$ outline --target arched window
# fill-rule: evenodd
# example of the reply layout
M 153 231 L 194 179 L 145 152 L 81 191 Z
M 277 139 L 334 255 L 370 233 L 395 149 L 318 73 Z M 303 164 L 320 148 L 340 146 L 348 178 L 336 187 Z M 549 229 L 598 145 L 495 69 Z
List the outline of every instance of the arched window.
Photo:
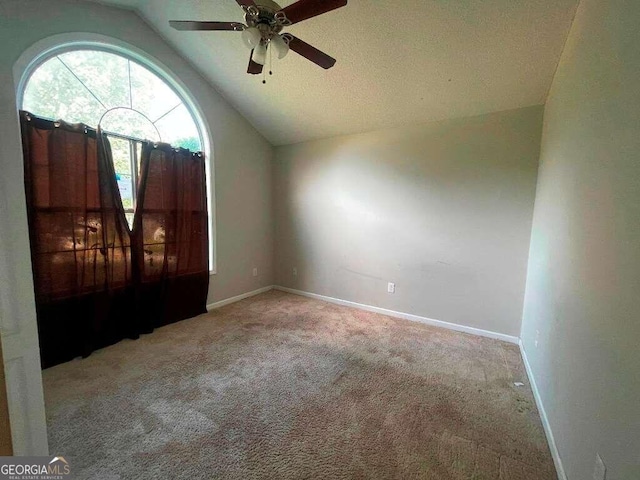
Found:
M 72 50 L 66 48 L 47 57 L 30 70 L 28 79 L 24 84 L 20 108 L 39 116 L 55 120 L 59 119 L 72 123 L 83 123 L 91 127 L 100 126 L 110 137 L 116 174 L 128 221 L 132 223 L 135 206 L 137 176 L 139 170 L 140 140 L 160 141 L 195 151 L 205 150 L 203 129 L 187 103 L 167 81 L 140 63 L 123 55 L 107 51 L 80 47 Z M 212 244 L 210 250 L 210 270 L 214 269 Z M 211 193 L 209 172 L 208 189 Z M 209 238 L 214 237 L 212 230 Z
M 23 109 L 40 116 L 76 123 L 81 122 L 95 128 L 103 115 L 103 130 L 143 139 L 154 139 L 196 151 L 201 150 L 201 136 L 196 122 L 183 101 L 166 82 L 146 68 L 132 60 L 113 53 L 94 50 L 74 50 L 53 56 L 40 65 L 30 76 L 23 95 Z M 105 115 L 106 111 L 119 107 L 126 108 L 114 110 Z

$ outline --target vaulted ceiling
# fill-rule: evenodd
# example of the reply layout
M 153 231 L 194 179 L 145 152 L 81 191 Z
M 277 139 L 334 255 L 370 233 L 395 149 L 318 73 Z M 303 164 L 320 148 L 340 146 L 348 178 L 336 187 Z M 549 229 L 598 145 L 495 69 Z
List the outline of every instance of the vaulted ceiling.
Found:
M 273 75 L 262 85 L 262 77 L 246 74 L 249 52 L 243 44 L 239 32 L 180 32 L 168 27 L 168 20 L 196 20 L 243 21 L 243 13 L 234 0 L 102 0 L 103 3 L 132 8 L 185 57 L 275 146 L 331 136 L 479 114 L 544 103 L 579 0 L 350 0 L 346 7 L 292 26 L 286 30 L 337 59 L 333 69 L 324 70 L 291 51 L 283 60 L 273 60 Z M 295 2 L 286 0 L 279 3 L 282 8 Z

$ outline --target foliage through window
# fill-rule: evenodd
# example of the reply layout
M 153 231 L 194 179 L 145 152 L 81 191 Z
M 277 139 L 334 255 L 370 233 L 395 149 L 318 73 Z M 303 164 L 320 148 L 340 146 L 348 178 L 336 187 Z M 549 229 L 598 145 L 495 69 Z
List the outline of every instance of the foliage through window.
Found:
M 136 190 L 141 144 L 138 140 L 158 140 L 196 152 L 202 150 L 201 138 L 195 120 L 182 100 L 167 83 L 148 69 L 128 58 L 108 52 L 96 50 L 75 50 L 56 55 L 43 62 L 30 76 L 24 92 L 22 108 L 36 115 L 56 120 L 60 119 L 70 123 L 82 123 L 96 128 L 101 120 L 101 127 L 110 137 L 116 175 L 128 221 L 131 227 L 135 206 Z

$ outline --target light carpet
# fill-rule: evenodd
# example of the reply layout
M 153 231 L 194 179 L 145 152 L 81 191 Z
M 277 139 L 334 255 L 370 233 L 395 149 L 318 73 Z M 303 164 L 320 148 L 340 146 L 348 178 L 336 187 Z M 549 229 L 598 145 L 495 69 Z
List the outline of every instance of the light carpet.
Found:
M 277 291 L 271 291 L 163 328 L 134 341 L 126 340 L 90 355 L 43 371 L 50 453 L 65 456 L 77 478 L 116 479 L 216 479 L 311 479 L 556 480 L 555 471 L 519 352 L 515 345 L 340 306 Z

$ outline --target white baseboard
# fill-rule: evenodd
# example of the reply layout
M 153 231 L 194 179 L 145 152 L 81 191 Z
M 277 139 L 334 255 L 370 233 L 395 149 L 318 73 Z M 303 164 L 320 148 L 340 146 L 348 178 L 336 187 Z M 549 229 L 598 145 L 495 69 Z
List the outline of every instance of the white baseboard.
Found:
M 562 462 L 553 434 L 537 385 L 522 342 L 520 339 L 519 343 L 520 351 L 531 386 L 543 426 L 547 440 L 556 469 L 558 480 L 568 480 L 564 470 Z
M 222 300 L 206 305 L 207 312 L 235 302 L 266 292 L 274 288 L 273 284 L 269 286 L 265 287 Z
M 429 325 L 481 336 L 500 340 L 515 344 L 519 344 L 519 338 L 517 337 L 467 326 L 447 322 L 411 314 L 386 309 L 321 295 L 276 285 L 275 289 L 332 303 L 390 316 L 417 322 Z

